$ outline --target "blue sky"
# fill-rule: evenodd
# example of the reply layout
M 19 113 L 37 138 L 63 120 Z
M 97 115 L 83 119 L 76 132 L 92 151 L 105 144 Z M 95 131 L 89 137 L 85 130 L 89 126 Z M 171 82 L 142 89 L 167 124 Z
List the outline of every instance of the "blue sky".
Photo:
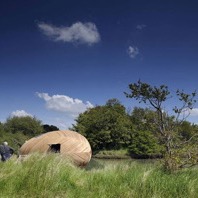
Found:
M 109 98 L 118 98 L 126 108 L 132 108 L 139 105 L 137 102 L 126 98 L 123 92 L 128 90 L 128 84 L 136 82 L 138 79 L 156 86 L 166 83 L 172 92 L 179 88 L 187 92 L 191 92 L 198 88 L 198 54 L 198 4 L 195 0 L 187 1 L 128 0 L 106 1 L 54 0 L 19 0 L 15 1 L 7 0 L 0 0 L 0 90 L 1 94 L 0 107 L 0 121 L 4 122 L 8 117 L 14 115 L 21 116 L 28 115 L 35 116 L 45 124 L 52 124 L 66 130 L 73 123 L 76 116 L 87 109 L 96 105 L 104 105 Z M 197 123 L 198 117 L 196 105 L 188 120 Z M 173 98 L 167 105 L 168 109 L 177 103 Z

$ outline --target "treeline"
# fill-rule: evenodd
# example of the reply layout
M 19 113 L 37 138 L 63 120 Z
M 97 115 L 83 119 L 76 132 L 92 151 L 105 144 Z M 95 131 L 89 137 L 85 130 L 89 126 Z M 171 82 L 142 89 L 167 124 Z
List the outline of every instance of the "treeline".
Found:
M 92 146 L 93 152 L 104 150 L 121 149 L 127 149 L 131 156 L 137 158 L 146 158 L 161 157 L 166 150 L 165 145 L 163 142 L 163 137 L 159 134 L 159 129 L 156 124 L 156 121 L 158 117 L 157 112 L 148 108 L 143 108 L 135 107 L 131 112 L 127 112 L 126 108 L 121 104 L 119 100 L 115 99 L 111 99 L 106 102 L 106 104 L 101 106 L 97 106 L 86 111 L 80 114 L 76 120 L 76 122 L 71 129 L 80 133 L 86 137 Z M 181 124 L 177 125 L 177 130 L 175 130 L 175 136 L 179 142 L 187 141 L 191 137 L 198 132 L 198 125 L 193 124 L 187 121 L 183 121 Z M 176 125 L 176 121 L 174 116 L 167 116 L 168 122 Z
M 47 124 L 43 125 L 42 122 L 35 117 L 26 116 L 24 117 L 19 117 L 15 116 L 13 117 L 9 117 L 6 121 L 5 123 L 0 123 L 0 143 L 6 141 L 14 148 L 15 152 L 17 152 L 24 142 L 29 139 L 36 136 L 50 131 L 59 130 L 56 126 Z
M 128 112 L 124 105 L 122 105 L 120 101 L 116 99 L 110 99 L 103 105 L 97 106 L 86 111 L 80 114 L 76 120 L 76 122 L 71 129 L 80 133 L 86 137 L 90 143 L 93 151 L 95 153 L 102 150 L 116 150 L 123 149 L 127 150 L 132 157 L 137 158 L 148 158 L 161 157 L 166 149 L 161 136 L 156 125 L 157 114 L 156 111 L 146 108 L 135 107 L 131 112 Z M 38 135 L 51 131 L 60 130 L 55 126 L 47 124 L 43 125 L 42 122 L 35 117 L 25 116 L 27 117 L 11 117 L 7 119 L 5 123 L 0 123 L 0 142 L 7 141 L 17 151 L 24 142 L 29 139 Z M 187 121 L 183 121 L 175 131 L 177 139 L 181 142 L 189 140 L 193 136 L 198 133 L 198 126 Z M 168 118 L 170 123 L 174 124 L 175 120 L 174 116 L 169 116 Z
M 166 171 L 174 171 L 184 167 L 190 167 L 198 165 L 198 125 L 185 121 L 196 103 L 197 94 L 196 91 L 190 93 L 186 93 L 182 90 L 177 90 L 172 94 L 166 85 L 161 85 L 157 87 L 146 83 L 140 80 L 136 83 L 129 84 L 129 91 L 124 93 L 126 97 L 137 101 L 146 105 L 148 108 L 135 107 L 131 112 L 127 111 L 118 99 L 111 99 L 107 101 L 105 105 L 99 105 L 86 111 L 78 116 L 74 125 L 69 129 L 79 132 L 87 138 L 91 145 L 93 152 L 95 153 L 102 150 L 119 150 L 124 149 L 128 151 L 132 157 L 139 158 L 146 158 L 163 157 L 163 165 Z M 30 117 L 13 117 L 7 119 L 6 123 L 0 123 L 0 141 L 8 141 L 15 148 L 20 146 L 28 139 L 35 136 L 49 131 L 58 130 L 57 126 L 43 125 L 38 119 Z M 165 107 L 167 100 L 175 96 L 177 100 L 177 106 L 172 107 L 172 109 L 167 112 Z

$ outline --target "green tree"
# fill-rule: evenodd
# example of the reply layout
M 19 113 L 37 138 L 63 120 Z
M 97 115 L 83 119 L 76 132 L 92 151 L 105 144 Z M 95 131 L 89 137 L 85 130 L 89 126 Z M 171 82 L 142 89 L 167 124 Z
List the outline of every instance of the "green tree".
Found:
M 188 140 L 197 133 L 197 126 L 193 124 L 191 124 L 191 123 L 187 121 L 183 121 L 179 127 L 178 131 L 179 133 L 179 137 L 183 140 L 187 141 Z
M 146 108 L 134 107 L 134 108 L 130 115 L 130 118 L 133 125 L 133 130 L 131 134 L 131 142 L 129 146 L 129 151 L 132 157 L 139 158 L 148 158 L 161 157 L 161 152 L 163 151 L 164 147 L 160 143 L 160 137 L 156 130 L 158 130 L 155 124 L 155 121 L 157 116 L 156 112 L 148 108 Z
M 59 128 L 53 125 L 50 125 L 47 124 L 43 125 L 44 132 L 57 131 L 59 130 Z
M 21 133 L 30 137 L 32 137 L 36 135 L 41 134 L 43 131 L 42 122 L 36 118 L 34 117 L 29 116 L 21 117 L 13 116 L 15 117 L 9 117 L 6 121 L 4 125 L 4 128 L 6 132 L 14 134 L 17 133 Z
M 161 153 L 163 149 L 163 147 L 158 143 L 158 139 L 157 138 L 152 132 L 144 130 L 145 131 L 133 131 L 131 140 L 131 144 L 129 146 L 129 151 L 132 157 L 137 158 L 152 158 L 161 157 Z
M 34 117 L 27 116 L 25 117 L 19 117 L 15 116 L 13 117 L 9 117 L 3 125 L 3 129 L 1 133 L 0 134 L 0 138 L 1 142 L 6 141 L 10 144 L 9 145 L 13 147 L 16 153 L 17 153 L 19 149 L 23 144 L 25 141 L 33 137 L 42 133 L 43 131 L 43 129 L 41 121 Z
M 129 93 L 125 93 L 126 97 L 135 99 L 146 104 L 149 104 L 156 112 L 157 116 L 155 122 L 155 124 L 161 137 L 162 143 L 165 147 L 164 159 L 164 166 L 166 169 L 171 171 L 188 165 L 194 165 L 198 163 L 197 156 L 195 155 L 191 155 L 195 153 L 195 145 L 189 145 L 191 138 L 189 140 L 182 142 L 179 141 L 178 134 L 178 129 L 181 124 L 185 121 L 187 115 L 186 112 L 193 108 L 194 103 L 196 102 L 195 98 L 196 92 L 190 93 L 192 94 L 187 94 L 182 91 L 178 90 L 176 91 L 176 95 L 181 103 L 181 107 L 175 106 L 173 109 L 173 113 L 175 113 L 175 117 L 171 117 L 168 115 L 163 107 L 164 104 L 170 96 L 170 92 L 167 85 L 162 85 L 158 87 L 150 85 L 139 80 L 137 83 L 129 84 Z M 185 154 L 187 154 L 185 160 L 182 160 Z
M 129 144 L 130 139 L 131 123 L 126 111 L 125 107 L 116 99 L 112 99 L 107 101 L 107 103 L 103 106 L 97 106 L 79 115 L 80 116 L 76 119 L 76 123 L 73 127 L 72 130 L 78 131 L 82 134 L 87 138 L 91 145 L 93 150 L 110 149 L 117 149 L 125 147 Z
M 156 129 L 155 121 L 157 116 L 156 112 L 148 108 L 146 108 L 134 107 L 133 111 L 131 113 L 130 118 L 136 130 L 138 131 L 143 130 L 141 131 L 147 130 L 152 132 L 155 133 L 157 128 Z

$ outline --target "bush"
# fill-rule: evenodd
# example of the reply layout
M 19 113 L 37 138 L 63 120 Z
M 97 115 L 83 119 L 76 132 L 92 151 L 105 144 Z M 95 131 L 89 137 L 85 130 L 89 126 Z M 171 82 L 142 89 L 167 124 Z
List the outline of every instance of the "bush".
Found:
M 130 155 L 134 158 L 146 158 L 161 157 L 162 148 L 157 141 L 157 139 L 151 132 L 147 131 L 134 131 L 132 135 L 131 146 L 130 144 L 129 149 Z

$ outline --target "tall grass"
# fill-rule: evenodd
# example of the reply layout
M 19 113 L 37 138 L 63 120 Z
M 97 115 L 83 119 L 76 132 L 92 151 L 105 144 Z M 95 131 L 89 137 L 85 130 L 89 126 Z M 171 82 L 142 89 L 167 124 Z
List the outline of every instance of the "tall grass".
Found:
M 0 163 L 0 198 L 16 198 L 20 197 L 35 198 L 102 198 L 154 198 L 167 198 L 171 197 L 178 198 L 194 198 L 198 197 L 198 169 L 190 169 L 172 174 L 168 174 L 163 172 L 158 165 L 150 163 L 147 164 L 135 162 L 130 163 L 126 162 L 120 163 L 108 163 L 104 165 L 96 162 L 92 167 L 82 168 L 76 167 L 66 160 L 61 158 L 60 156 L 52 155 L 46 156 L 35 154 L 22 161 L 14 158 L 4 163 Z

